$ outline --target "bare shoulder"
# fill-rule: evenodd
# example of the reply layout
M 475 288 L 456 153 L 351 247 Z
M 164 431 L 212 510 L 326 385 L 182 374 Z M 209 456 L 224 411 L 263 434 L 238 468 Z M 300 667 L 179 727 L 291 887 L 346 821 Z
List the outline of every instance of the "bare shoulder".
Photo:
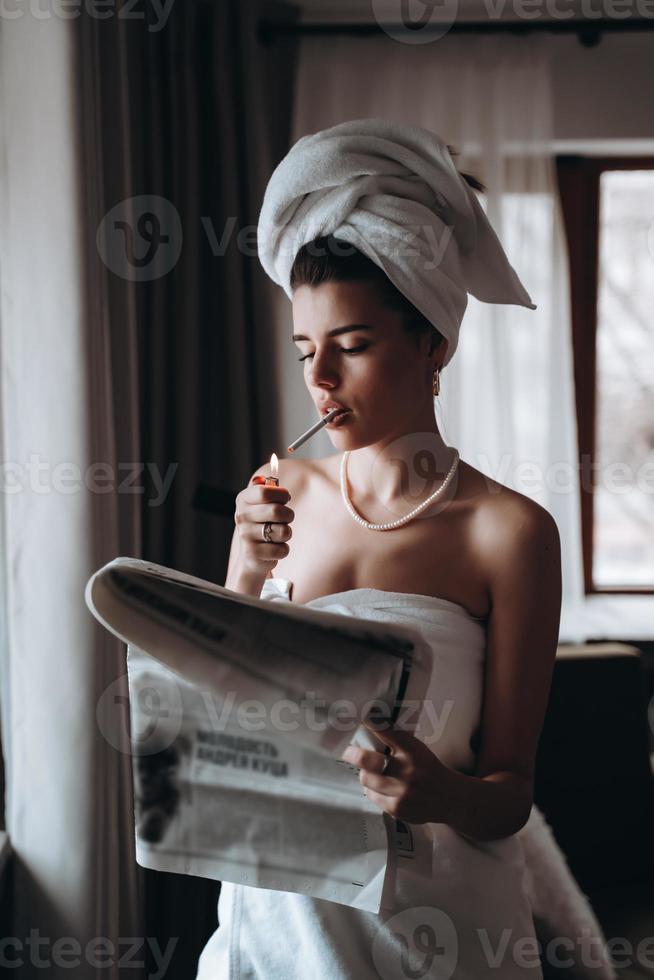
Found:
M 559 531 L 554 517 L 543 507 L 532 499 L 509 488 L 505 488 L 505 493 L 489 502 L 479 510 L 477 518 L 477 540 L 486 554 L 500 560 L 503 554 L 514 554 L 522 548 L 531 553 L 542 548 L 549 549 L 553 548 L 560 549 Z
M 484 568 L 491 593 L 501 582 L 512 582 L 514 587 L 523 578 L 525 585 L 539 575 L 543 576 L 542 585 L 549 573 L 551 587 L 557 591 L 557 580 L 560 576 L 561 547 L 559 531 L 555 519 L 549 511 L 531 498 L 496 481 L 468 466 L 470 485 L 475 486 L 473 514 L 473 537 L 478 559 Z
M 526 535 L 538 534 L 558 538 L 558 530 L 555 520 L 548 510 L 531 498 L 500 483 L 466 463 L 460 463 L 465 473 L 465 496 L 467 504 L 472 504 L 470 511 L 473 516 L 475 538 L 481 548 L 494 548 Z

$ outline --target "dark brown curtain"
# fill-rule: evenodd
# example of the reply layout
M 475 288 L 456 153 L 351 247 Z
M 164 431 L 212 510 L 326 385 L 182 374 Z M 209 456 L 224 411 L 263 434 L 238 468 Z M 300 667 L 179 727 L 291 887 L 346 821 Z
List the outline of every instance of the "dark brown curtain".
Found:
M 174 5 L 169 23 L 161 33 L 140 32 L 130 51 L 129 70 L 132 111 L 131 151 L 135 169 L 134 194 L 160 195 L 178 211 L 184 238 L 178 262 L 170 272 L 144 285 L 138 296 L 142 409 L 142 442 L 145 461 L 157 466 L 162 475 L 170 465 L 177 466 L 170 491 L 161 505 L 150 506 L 156 495 L 153 486 L 144 494 L 144 557 L 217 580 L 222 580 L 233 528 L 234 496 L 263 459 L 264 447 L 276 444 L 277 419 L 270 375 L 270 298 L 274 289 L 257 260 L 254 233 L 266 183 L 289 144 L 293 55 L 285 42 L 267 48 L 257 40 L 257 26 L 263 17 L 295 17 L 294 8 L 282 3 L 197 2 Z M 215 487 L 222 516 L 209 516 L 191 507 L 198 483 Z
M 97 69 L 104 95 L 102 106 L 108 210 L 128 198 L 122 227 L 127 264 L 115 280 L 116 291 L 129 296 L 137 327 L 137 353 L 116 352 L 116 372 L 128 376 L 136 361 L 140 409 L 142 557 L 222 583 L 226 572 L 236 494 L 264 459 L 265 448 L 278 443 L 278 423 L 269 368 L 271 357 L 269 310 L 274 289 L 257 259 L 255 230 L 267 180 L 289 145 L 295 51 L 292 39 L 267 46 L 259 40 L 257 28 L 262 19 L 296 20 L 298 10 L 291 4 L 258 0 L 187 0 L 173 4 L 166 25 L 158 24 L 151 3 L 133 9 L 142 19 L 96 21 Z M 144 871 L 144 907 L 147 936 L 164 950 L 171 939 L 177 942 L 167 977 L 194 978 L 199 953 L 215 926 L 219 883 L 200 878 Z M 193 506 L 196 490 L 200 484 L 214 487 L 218 513 L 212 515 Z M 152 476 L 152 472 L 173 477 L 166 493 Z

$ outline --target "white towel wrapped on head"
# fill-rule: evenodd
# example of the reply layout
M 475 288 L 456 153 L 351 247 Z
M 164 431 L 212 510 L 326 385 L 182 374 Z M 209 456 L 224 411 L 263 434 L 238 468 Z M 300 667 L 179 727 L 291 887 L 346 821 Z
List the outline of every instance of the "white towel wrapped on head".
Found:
M 483 302 L 514 304 L 536 309 L 506 255 L 472 188 L 456 169 L 446 143 L 438 135 L 420 127 L 375 117 L 347 121 L 298 140 L 274 171 L 267 186 L 258 224 L 259 259 L 268 275 L 292 298 L 290 275 L 295 256 L 304 244 L 329 235 L 356 247 L 379 266 L 398 289 L 449 341 L 444 366 L 457 348 L 459 331 L 469 293 Z

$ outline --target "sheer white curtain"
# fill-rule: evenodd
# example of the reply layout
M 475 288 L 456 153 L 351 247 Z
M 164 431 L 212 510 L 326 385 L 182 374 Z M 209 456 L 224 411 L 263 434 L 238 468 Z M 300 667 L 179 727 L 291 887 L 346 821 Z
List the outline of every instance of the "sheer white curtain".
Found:
M 552 147 L 550 78 L 547 51 L 541 36 L 521 40 L 507 36 L 449 36 L 418 46 L 381 36 L 372 38 L 303 39 L 297 80 L 293 140 L 344 120 L 367 116 L 382 116 L 430 128 L 459 150 L 457 168 L 475 173 L 489 188 L 481 199 L 511 261 L 539 309 L 533 311 L 511 306 L 483 304 L 471 298 L 463 323 L 458 351 L 443 373 L 438 419 L 445 440 L 459 448 L 462 458 L 491 477 L 536 499 L 554 515 L 562 538 L 564 596 L 560 641 L 586 639 L 581 618 L 583 590 L 576 431 L 566 249 L 556 190 Z M 298 406 L 309 406 L 299 377 L 280 357 L 287 427 L 299 432 Z M 324 433 L 311 449 L 319 456 L 331 452 Z

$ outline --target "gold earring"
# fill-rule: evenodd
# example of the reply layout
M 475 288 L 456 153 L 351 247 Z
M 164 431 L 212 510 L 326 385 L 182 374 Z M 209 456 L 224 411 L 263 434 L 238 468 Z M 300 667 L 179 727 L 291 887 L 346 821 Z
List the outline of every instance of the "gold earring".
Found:
M 440 369 L 437 367 L 434 372 L 433 377 L 433 384 L 432 388 L 434 397 L 438 396 L 440 392 Z

